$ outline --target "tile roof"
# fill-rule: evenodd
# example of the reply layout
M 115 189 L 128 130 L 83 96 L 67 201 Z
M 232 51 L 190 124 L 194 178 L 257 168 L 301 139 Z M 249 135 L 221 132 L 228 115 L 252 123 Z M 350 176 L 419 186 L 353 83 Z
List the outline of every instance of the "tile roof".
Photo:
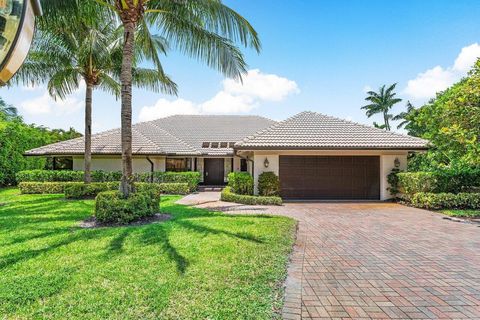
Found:
M 404 149 L 412 150 L 423 149 L 428 149 L 428 141 L 410 136 L 371 127 L 314 112 L 307 111 L 298 114 L 284 121 L 275 124 L 270 127 L 250 136 L 235 144 L 235 149 L 243 150 L 262 149 L 295 149 L 299 150 L 318 149 Z
M 257 116 L 218 116 L 196 115 L 177 115 L 146 122 L 139 123 L 132 126 L 132 151 L 134 155 L 212 155 L 222 156 L 233 155 L 233 147 L 219 148 L 203 148 L 202 143 L 207 142 L 226 142 L 231 146 L 245 137 L 271 125 L 276 122 L 266 118 Z M 121 138 L 120 129 L 114 129 L 108 131 L 92 135 L 92 155 L 121 155 Z M 84 137 L 79 138 L 48 145 L 25 152 L 25 155 L 33 156 L 56 155 L 84 155 Z

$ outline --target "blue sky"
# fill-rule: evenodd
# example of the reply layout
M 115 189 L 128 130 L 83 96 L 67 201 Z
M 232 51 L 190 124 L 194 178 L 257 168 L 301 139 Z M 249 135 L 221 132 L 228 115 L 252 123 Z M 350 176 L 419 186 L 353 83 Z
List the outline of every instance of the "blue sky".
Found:
M 257 114 L 280 120 L 304 110 L 316 111 L 370 125 L 375 119 L 367 119 L 360 107 L 364 104 L 365 92 L 368 88 L 377 89 L 380 85 L 398 82 L 398 95 L 405 100 L 395 108 L 400 112 L 408 98 L 417 106 L 461 78 L 480 54 L 480 25 L 478 21 L 480 14 L 480 2 L 472 0 L 424 0 L 382 1 L 352 0 L 348 1 L 330 0 L 291 1 L 281 0 L 229 0 L 225 2 L 247 18 L 259 32 L 264 47 L 260 54 L 244 49 L 250 70 L 244 86 L 224 79 L 218 73 L 195 61 L 173 52 L 163 59 L 164 67 L 181 88 L 177 98 L 140 90 L 134 90 L 134 122 L 177 113 L 218 113 Z M 17 87 L 0 89 L 0 95 L 8 102 L 18 107 L 25 120 L 50 127 L 83 129 L 83 88 L 65 101 L 52 101 L 43 87 L 34 88 Z M 120 102 L 100 91 L 94 94 L 94 132 L 120 126 Z

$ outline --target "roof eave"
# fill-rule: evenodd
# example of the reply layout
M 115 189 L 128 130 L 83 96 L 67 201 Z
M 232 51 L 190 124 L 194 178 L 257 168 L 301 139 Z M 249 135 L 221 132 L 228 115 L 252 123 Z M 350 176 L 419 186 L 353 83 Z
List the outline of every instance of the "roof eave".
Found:
M 243 151 L 258 150 L 265 150 L 288 151 L 297 151 L 320 150 L 391 150 L 414 151 L 424 151 L 430 149 L 430 146 L 418 147 L 410 147 L 406 146 L 394 147 L 357 147 L 359 146 L 337 147 L 332 146 L 324 147 L 313 147 L 291 146 L 239 146 L 234 148 L 235 151 L 239 150 Z

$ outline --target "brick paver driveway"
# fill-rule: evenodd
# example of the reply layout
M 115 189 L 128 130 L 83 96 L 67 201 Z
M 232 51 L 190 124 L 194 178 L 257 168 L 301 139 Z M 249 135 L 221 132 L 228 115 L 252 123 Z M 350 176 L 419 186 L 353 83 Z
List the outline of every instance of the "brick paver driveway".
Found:
M 388 203 L 318 203 L 288 204 L 282 207 L 252 207 L 215 202 L 201 205 L 206 207 L 235 212 L 250 213 L 266 212 L 294 217 L 299 221 L 298 237 L 289 269 L 283 315 L 285 319 L 347 318 L 374 319 L 394 318 L 399 319 L 426 319 L 459 318 L 480 319 L 480 228 L 476 225 L 444 220 L 439 214 Z

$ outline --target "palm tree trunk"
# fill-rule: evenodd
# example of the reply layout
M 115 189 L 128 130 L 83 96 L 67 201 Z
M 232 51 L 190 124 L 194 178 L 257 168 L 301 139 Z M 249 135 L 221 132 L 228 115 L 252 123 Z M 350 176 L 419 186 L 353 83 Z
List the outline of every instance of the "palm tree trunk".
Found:
M 385 129 L 388 131 L 390 131 L 390 127 L 387 113 L 385 112 L 383 113 L 384 117 Z
M 91 183 L 91 138 L 92 132 L 91 128 L 92 124 L 92 105 L 93 85 L 87 82 L 86 89 L 85 112 L 85 143 L 84 166 L 84 183 Z
M 122 154 L 122 178 L 120 186 L 120 190 L 124 197 L 128 197 L 131 192 L 134 192 L 133 186 L 132 157 L 132 67 L 134 52 L 135 23 L 131 21 L 124 23 L 124 40 L 123 57 L 121 73 L 121 119 L 121 132 Z

